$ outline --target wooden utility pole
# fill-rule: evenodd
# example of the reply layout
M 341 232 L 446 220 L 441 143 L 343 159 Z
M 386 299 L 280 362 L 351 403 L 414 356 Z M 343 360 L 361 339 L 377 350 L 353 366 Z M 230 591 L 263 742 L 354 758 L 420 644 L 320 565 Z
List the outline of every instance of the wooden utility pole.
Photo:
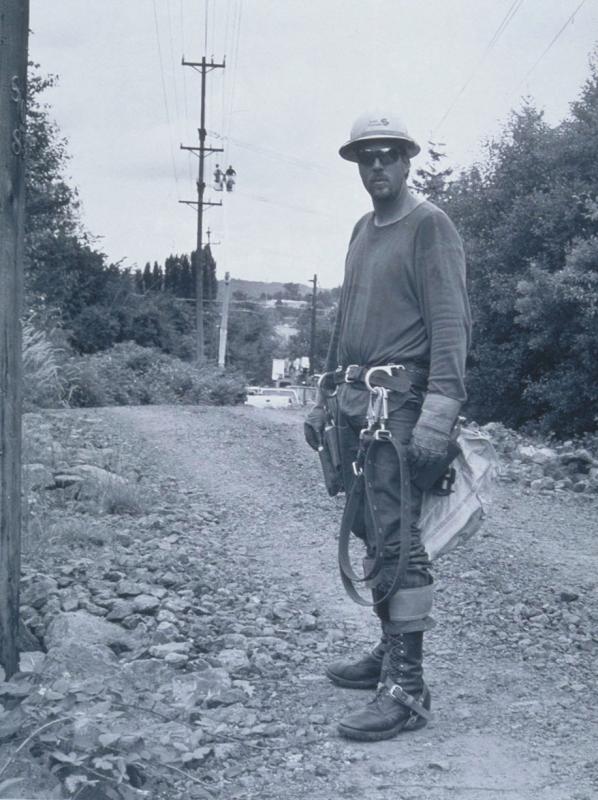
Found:
M 8 678 L 18 670 L 17 636 L 18 632 L 21 531 L 21 443 L 22 349 L 21 320 L 24 226 L 24 173 L 29 5 L 28 0 L 2 0 L 0 7 L 0 661 Z
M 224 369 L 226 360 L 226 353 L 228 326 L 228 322 L 230 299 L 231 284 L 230 279 L 230 273 L 226 271 L 224 282 L 224 291 L 222 312 L 220 328 L 218 366 Z
M 222 205 L 221 201 L 216 203 L 203 200 L 205 188 L 204 171 L 206 153 L 222 152 L 224 148 L 205 147 L 206 132 L 205 111 L 206 75 L 214 69 L 225 68 L 225 62 L 215 63 L 212 58 L 208 63 L 204 55 L 200 62 L 187 62 L 183 57 L 182 64 L 193 68 L 201 73 L 201 104 L 199 136 L 199 147 L 193 147 L 180 145 L 181 149 L 197 153 L 199 160 L 197 187 L 197 201 L 188 201 L 184 200 L 179 202 L 197 207 L 197 225 L 195 257 L 193 266 L 196 296 L 196 363 L 201 363 L 205 358 L 204 331 L 203 283 L 203 206 L 213 206 Z
M 316 344 L 316 314 L 317 292 L 317 276 L 315 273 L 313 277 L 309 282 L 313 283 L 311 315 L 310 345 L 309 358 L 309 374 L 313 375 L 315 371 L 314 367 Z

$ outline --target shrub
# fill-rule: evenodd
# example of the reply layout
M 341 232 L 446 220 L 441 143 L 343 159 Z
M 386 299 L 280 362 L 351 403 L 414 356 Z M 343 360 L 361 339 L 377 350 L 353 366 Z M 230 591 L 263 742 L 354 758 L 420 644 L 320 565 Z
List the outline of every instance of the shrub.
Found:
M 47 331 L 36 327 L 30 318 L 23 325 L 22 361 L 23 365 L 23 403 L 26 411 L 41 407 L 53 407 L 66 404 L 68 382 L 64 374 L 65 351 L 52 340 L 53 330 Z
M 221 370 L 213 365 L 207 364 L 198 367 L 152 348 L 145 348 L 130 341 L 113 346 L 110 350 L 83 357 L 72 358 L 71 403 L 80 406 L 166 404 L 175 403 L 224 405 L 241 403 L 244 399 L 245 377 L 238 372 Z

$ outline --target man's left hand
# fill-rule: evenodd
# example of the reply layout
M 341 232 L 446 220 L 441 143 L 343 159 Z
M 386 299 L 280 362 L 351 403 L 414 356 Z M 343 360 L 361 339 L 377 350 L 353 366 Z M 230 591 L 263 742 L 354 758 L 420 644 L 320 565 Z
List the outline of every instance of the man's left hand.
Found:
M 429 469 L 446 460 L 451 431 L 459 411 L 460 403 L 454 399 L 435 394 L 428 394 L 424 402 L 420 416 L 413 430 L 407 453 L 411 469 L 415 472 Z

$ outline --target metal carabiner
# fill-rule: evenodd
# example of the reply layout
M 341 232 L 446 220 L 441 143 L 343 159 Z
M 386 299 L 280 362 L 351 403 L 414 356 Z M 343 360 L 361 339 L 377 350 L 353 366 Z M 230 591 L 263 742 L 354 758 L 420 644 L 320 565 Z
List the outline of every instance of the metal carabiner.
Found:
M 337 393 L 337 388 L 335 387 L 334 391 L 330 392 L 324 385 L 324 381 L 334 374 L 333 372 L 323 372 L 318 379 L 317 384 L 318 389 L 327 397 L 334 397 Z

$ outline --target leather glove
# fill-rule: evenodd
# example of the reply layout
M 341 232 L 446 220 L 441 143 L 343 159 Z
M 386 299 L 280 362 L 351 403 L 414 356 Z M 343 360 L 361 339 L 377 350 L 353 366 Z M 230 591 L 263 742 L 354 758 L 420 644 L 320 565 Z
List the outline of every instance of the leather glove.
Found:
M 322 406 L 316 405 L 309 413 L 306 418 L 304 424 L 304 436 L 307 443 L 311 448 L 317 451 L 322 442 L 322 437 L 328 416 L 326 409 Z
M 451 431 L 460 409 L 459 401 L 437 394 L 428 394 L 424 402 L 420 416 L 412 432 L 412 436 L 407 451 L 410 467 L 414 472 L 432 469 L 447 458 L 447 453 Z

